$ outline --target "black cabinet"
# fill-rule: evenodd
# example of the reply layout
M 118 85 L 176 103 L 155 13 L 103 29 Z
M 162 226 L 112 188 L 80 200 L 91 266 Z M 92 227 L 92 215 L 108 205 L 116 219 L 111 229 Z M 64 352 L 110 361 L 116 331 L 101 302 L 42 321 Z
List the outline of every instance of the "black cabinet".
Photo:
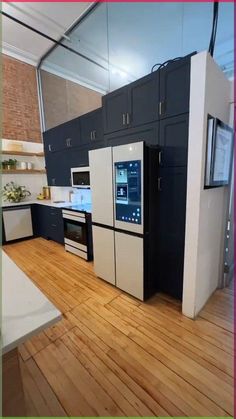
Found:
M 104 133 L 109 133 L 121 130 L 127 128 L 128 123 L 127 118 L 128 113 L 129 109 L 128 102 L 128 87 L 126 86 L 112 92 L 107 95 L 102 97 L 103 111 L 103 115 Z
M 156 72 L 148 75 L 103 97 L 104 133 L 108 134 L 114 132 L 129 128 L 133 128 L 139 126 L 158 120 L 159 116 L 158 112 L 159 108 L 159 74 Z
M 48 185 L 51 186 L 70 186 L 69 180 L 70 180 L 68 175 L 67 174 L 67 167 L 68 163 L 67 158 L 67 151 L 61 150 L 61 151 L 45 153 L 46 170 L 47 176 Z
M 76 147 L 80 145 L 80 121 L 78 117 L 74 119 L 59 125 L 51 129 L 44 132 L 43 136 L 45 153 L 61 151 L 70 148 Z
M 160 102 L 159 107 L 160 119 L 169 117 L 189 112 L 190 79 L 190 67 L 191 57 L 190 56 L 170 63 L 165 67 L 160 70 Z
M 105 135 L 106 146 L 116 146 L 135 142 L 142 141 L 149 145 L 155 145 L 159 144 L 159 122 L 154 123 L 145 125 L 132 129 L 114 133 L 109 135 Z
M 159 136 L 161 148 L 160 165 L 164 167 L 187 166 L 188 138 L 189 114 L 184 114 L 178 116 L 160 120 Z
M 39 204 L 33 204 L 32 207 L 32 215 L 34 235 L 43 237 L 47 239 L 51 239 L 59 243 L 64 244 L 64 227 L 62 214 L 62 210 L 58 208 L 48 206 Z
M 184 58 L 171 62 L 162 68 L 139 79 L 132 83 L 102 97 L 103 110 L 104 133 L 107 134 L 136 127 L 150 123 L 158 120 L 175 116 L 189 112 L 190 78 L 190 73 L 191 55 Z
M 129 126 L 132 127 L 140 126 L 149 123 L 153 122 L 159 119 L 159 72 L 149 74 L 134 82 L 129 85 L 129 113 L 130 117 Z
M 103 141 L 103 127 L 102 112 L 102 108 L 100 108 L 96 110 L 88 113 L 80 117 L 81 137 L 81 145 L 88 145 L 88 149 L 95 148 L 96 148 L 97 144 L 98 144 Z
M 159 190 L 158 196 L 157 229 L 158 233 L 157 242 L 158 253 L 157 266 L 157 285 L 159 290 L 180 299 L 182 298 L 183 280 L 184 249 L 185 237 L 185 224 L 186 202 L 186 191 L 187 167 L 175 168 L 163 168 L 159 169 L 159 180 L 158 184 Z

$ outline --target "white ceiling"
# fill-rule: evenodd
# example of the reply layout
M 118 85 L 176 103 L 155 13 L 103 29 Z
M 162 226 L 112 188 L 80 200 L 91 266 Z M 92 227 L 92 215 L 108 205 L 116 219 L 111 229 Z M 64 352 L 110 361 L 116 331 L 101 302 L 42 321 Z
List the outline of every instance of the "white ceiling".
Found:
M 12 16 L 31 26 L 57 40 L 59 40 L 70 26 L 85 12 L 92 2 L 33 2 L 2 2 L 2 10 Z M 2 52 L 29 63 L 35 65 L 37 65 L 41 58 L 50 48 L 54 44 L 50 41 L 11 20 L 8 17 L 2 16 Z

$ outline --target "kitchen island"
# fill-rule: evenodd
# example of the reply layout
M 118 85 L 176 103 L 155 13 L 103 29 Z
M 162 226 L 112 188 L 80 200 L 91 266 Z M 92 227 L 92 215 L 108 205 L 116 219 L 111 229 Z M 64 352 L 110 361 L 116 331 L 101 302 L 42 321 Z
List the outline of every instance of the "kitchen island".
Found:
M 61 313 L 17 266 L 3 251 L 2 254 L 2 325 L 1 342 L 3 358 L 3 416 L 26 416 L 24 400 L 24 396 L 19 363 L 17 347 L 28 339 L 46 328 L 51 326 L 63 318 Z

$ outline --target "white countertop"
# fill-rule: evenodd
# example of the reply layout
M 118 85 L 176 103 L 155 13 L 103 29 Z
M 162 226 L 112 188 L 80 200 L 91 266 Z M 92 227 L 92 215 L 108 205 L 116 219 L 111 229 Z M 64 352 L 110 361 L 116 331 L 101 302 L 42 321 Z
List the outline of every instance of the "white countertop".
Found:
M 40 200 L 34 199 L 36 200 L 25 200 L 18 203 L 16 203 L 6 202 L 2 201 L 2 205 L 3 209 L 5 207 L 20 206 L 24 205 L 37 204 L 55 207 L 61 208 L 73 204 L 70 202 L 62 202 L 58 203 L 51 200 Z
M 51 326 L 62 318 L 61 313 L 47 298 L 4 252 L 2 250 L 2 353 L 4 354 L 17 347 L 17 346 L 46 328 Z

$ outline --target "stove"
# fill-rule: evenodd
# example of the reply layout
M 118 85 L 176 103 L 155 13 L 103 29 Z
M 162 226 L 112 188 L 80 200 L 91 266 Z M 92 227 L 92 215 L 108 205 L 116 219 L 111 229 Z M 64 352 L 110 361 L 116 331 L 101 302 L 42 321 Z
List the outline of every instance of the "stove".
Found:
M 93 260 L 92 228 L 91 209 L 91 204 L 77 204 L 73 203 L 73 204 L 65 206 L 62 210 L 64 225 L 64 232 L 65 250 L 83 258 L 88 261 Z

